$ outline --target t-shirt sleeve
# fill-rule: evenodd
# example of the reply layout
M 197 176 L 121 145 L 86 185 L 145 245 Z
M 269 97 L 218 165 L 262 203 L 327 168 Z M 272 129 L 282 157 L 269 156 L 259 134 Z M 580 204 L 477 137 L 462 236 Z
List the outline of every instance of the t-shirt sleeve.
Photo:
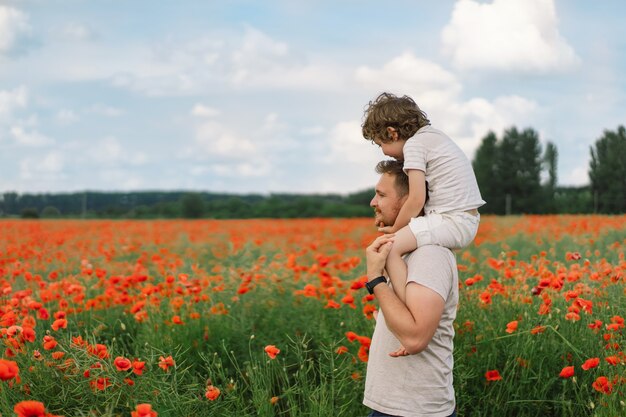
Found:
M 408 170 L 413 169 L 420 170 L 426 172 L 426 149 L 421 142 L 414 137 L 406 141 L 403 147 L 403 155 L 404 159 L 403 168 L 406 173 Z
M 447 301 L 451 291 L 454 279 L 454 268 L 456 268 L 456 264 L 454 256 L 450 250 L 441 246 L 427 245 L 419 248 L 409 255 L 406 260 L 408 271 L 407 284 L 412 281 L 424 286 L 434 291 L 441 296 L 444 301 Z

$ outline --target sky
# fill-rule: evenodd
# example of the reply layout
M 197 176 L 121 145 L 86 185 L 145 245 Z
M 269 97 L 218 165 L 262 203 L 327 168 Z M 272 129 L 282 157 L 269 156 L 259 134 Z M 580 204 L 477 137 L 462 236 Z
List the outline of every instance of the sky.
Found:
M 471 159 L 489 130 L 501 137 L 506 128 L 535 128 L 543 144 L 553 142 L 558 148 L 558 183 L 563 186 L 588 184 L 589 149 L 603 133 L 626 123 L 626 3 L 619 0 L 508 0 L 376 1 L 336 0 L 196 1 L 172 2 L 104 0 L 0 0 L 0 192 L 38 193 L 83 191 L 184 190 L 237 193 L 350 193 L 372 187 L 378 178 L 372 167 L 385 156 L 360 135 L 364 106 L 383 91 L 411 96 L 427 114 L 433 126 L 447 133 Z

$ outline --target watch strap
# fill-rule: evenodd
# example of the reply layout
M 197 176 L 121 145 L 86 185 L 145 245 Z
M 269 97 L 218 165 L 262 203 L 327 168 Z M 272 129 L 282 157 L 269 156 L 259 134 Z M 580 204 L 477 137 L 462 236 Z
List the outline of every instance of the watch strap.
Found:
M 366 283 L 365 285 L 369 293 L 369 294 L 373 294 L 374 287 L 381 283 L 385 282 L 386 284 L 387 280 L 385 276 L 380 276 Z

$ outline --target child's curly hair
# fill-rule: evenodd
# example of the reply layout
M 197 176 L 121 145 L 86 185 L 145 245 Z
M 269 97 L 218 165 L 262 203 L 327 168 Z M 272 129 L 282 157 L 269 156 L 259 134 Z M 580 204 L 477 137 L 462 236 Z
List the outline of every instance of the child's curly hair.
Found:
M 407 96 L 398 97 L 390 93 L 384 92 L 377 97 L 374 101 L 370 101 L 364 113 L 364 121 L 362 125 L 362 133 L 365 139 L 373 141 L 377 139 L 383 142 L 389 142 L 391 139 L 387 131 L 387 127 L 393 127 L 397 131 L 399 139 L 406 140 L 411 137 L 422 127 L 430 124 L 426 114 L 417 105 L 413 99 Z

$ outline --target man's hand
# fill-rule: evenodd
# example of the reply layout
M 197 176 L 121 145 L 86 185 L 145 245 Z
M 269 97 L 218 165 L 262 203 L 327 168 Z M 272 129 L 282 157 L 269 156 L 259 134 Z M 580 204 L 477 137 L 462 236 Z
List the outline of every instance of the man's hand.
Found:
M 383 275 L 386 259 L 392 245 L 394 234 L 388 234 L 386 235 L 380 236 L 373 241 L 366 249 L 366 263 L 368 280 L 371 280 L 379 276 Z

